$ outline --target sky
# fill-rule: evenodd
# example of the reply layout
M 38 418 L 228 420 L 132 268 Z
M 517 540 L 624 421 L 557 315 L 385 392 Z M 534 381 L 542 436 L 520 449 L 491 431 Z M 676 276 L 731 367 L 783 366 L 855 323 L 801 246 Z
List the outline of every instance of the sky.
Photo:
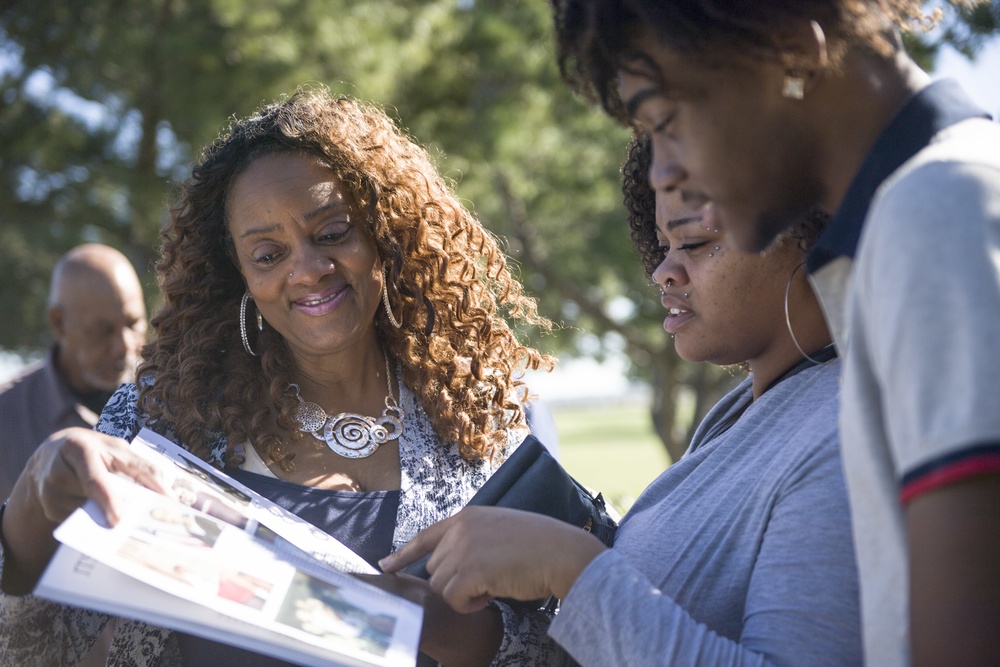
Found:
M 606 362 L 599 363 L 591 359 L 563 360 L 553 374 L 532 374 L 527 377 L 532 390 L 547 401 L 556 402 L 613 398 L 633 394 L 639 390 L 628 382 L 624 374 L 627 364 L 621 355 L 612 355 Z M 995 38 L 986 44 L 975 61 L 970 61 L 949 47 L 944 47 L 940 53 L 933 78 L 955 78 L 976 102 L 996 118 L 1000 118 L 1000 38 Z M 0 351 L 0 383 L 14 375 L 25 363 L 19 357 Z
M 993 38 L 983 49 L 975 61 L 970 61 L 950 47 L 943 48 L 939 56 L 936 70 L 933 75 L 934 79 L 946 77 L 955 78 L 978 104 L 993 115 L 995 119 L 1000 119 L 1000 38 Z

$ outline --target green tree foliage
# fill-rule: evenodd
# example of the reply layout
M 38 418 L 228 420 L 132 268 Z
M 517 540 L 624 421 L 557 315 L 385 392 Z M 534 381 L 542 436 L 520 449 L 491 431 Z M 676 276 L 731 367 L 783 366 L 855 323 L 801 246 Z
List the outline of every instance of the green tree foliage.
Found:
M 631 247 L 618 182 L 628 132 L 572 96 L 557 76 L 547 4 L 536 0 L 216 0 L 91 0 L 85 3 L 15 0 L 0 11 L 0 266 L 9 267 L 0 277 L 0 347 L 35 352 L 47 344 L 44 305 L 49 273 L 59 255 L 82 241 L 103 241 L 120 248 L 136 263 L 155 309 L 151 264 L 171 185 L 185 176 L 194 152 L 213 138 L 232 116 L 240 116 L 304 83 L 319 82 L 338 92 L 380 102 L 420 141 L 431 148 L 469 206 L 508 244 L 511 257 L 544 313 L 563 326 L 537 341 L 544 349 L 565 354 L 602 354 L 609 343 L 622 347 L 633 361 L 633 374 L 652 381 L 657 391 L 652 412 L 657 429 L 673 457 L 683 450 L 692 421 L 734 380 L 727 371 L 680 362 L 661 329 L 662 314 Z M 997 30 L 997 3 L 969 12 L 935 43 L 924 38 L 922 55 L 928 65 L 943 38 L 973 53 L 983 36 Z

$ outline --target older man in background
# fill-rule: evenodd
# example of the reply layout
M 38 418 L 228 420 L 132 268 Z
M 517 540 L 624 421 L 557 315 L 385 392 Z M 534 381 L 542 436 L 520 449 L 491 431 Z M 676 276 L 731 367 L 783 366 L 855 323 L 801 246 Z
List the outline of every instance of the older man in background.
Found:
M 30 366 L 19 375 L 0 387 L 0 501 L 8 497 L 25 464 L 38 445 L 52 433 L 70 426 L 93 427 L 104 405 L 120 384 L 133 379 L 147 326 L 145 305 L 139 280 L 131 263 L 121 252 L 102 244 L 85 244 L 72 249 L 57 262 L 51 281 L 48 308 L 48 321 L 54 342 L 45 359 Z

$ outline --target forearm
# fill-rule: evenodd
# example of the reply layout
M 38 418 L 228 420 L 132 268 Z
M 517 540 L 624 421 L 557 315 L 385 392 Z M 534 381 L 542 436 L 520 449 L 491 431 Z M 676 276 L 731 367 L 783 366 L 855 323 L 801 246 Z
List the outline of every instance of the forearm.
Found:
M 73 664 L 86 653 L 107 617 L 96 613 L 62 606 L 29 594 L 38 578 L 38 568 L 29 567 L 30 573 L 12 560 L 8 537 L 4 537 L 0 555 L 0 579 L 3 583 L 0 592 L 0 664 L 7 665 Z M 6 536 L 8 516 L 5 510 L 0 526 Z
M 56 525 L 46 518 L 41 507 L 33 498 L 26 481 L 22 478 L 14 488 L 0 523 L 0 534 L 2 534 L 4 558 L 0 589 L 4 593 L 12 595 L 26 595 L 31 592 L 58 546 L 53 534 Z
M 732 606 L 743 609 L 743 627 L 723 633 L 720 628 L 697 617 L 671 594 L 615 551 L 603 555 L 581 574 L 553 622 L 550 635 L 584 666 L 613 665 L 623 666 L 655 664 L 668 655 L 672 664 L 755 665 L 853 665 L 861 662 L 856 576 L 851 559 L 839 564 L 834 557 L 851 548 L 848 536 L 842 550 L 826 549 L 832 553 L 822 556 L 822 545 L 813 550 L 764 544 L 760 558 L 770 563 L 756 572 L 746 600 L 732 599 Z M 829 544 L 815 533 L 810 538 L 819 545 Z
M 501 615 L 497 608 L 490 606 L 478 612 L 463 614 L 454 611 L 438 596 L 430 595 L 425 604 L 424 632 L 421 638 L 421 650 L 445 667 L 485 667 L 491 664 L 503 639 L 504 630 Z
M 717 634 L 697 620 L 614 551 L 603 555 L 583 572 L 554 619 L 549 634 L 584 667 L 611 665 L 623 667 L 659 664 L 668 655 L 670 664 L 768 665 L 763 656 L 747 649 L 735 641 Z
M 910 562 L 910 606 L 912 659 L 915 665 L 1000 665 L 1000 572 L 997 566 L 1000 553 L 1000 472 L 965 479 L 917 497 L 910 503 L 906 515 Z

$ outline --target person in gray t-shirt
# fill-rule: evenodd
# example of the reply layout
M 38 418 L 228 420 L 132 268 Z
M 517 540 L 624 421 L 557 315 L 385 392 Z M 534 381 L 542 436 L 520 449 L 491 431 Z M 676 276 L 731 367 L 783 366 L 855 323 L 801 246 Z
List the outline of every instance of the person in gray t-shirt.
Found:
M 621 521 L 613 549 L 607 549 L 587 533 L 545 517 L 495 508 L 469 508 L 429 528 L 380 565 L 391 572 L 431 550 L 431 585 L 458 610 L 480 609 L 491 597 L 537 598 L 552 594 L 563 600 L 546 637 L 521 637 L 526 644 L 554 640 L 582 665 L 702 664 L 851 665 L 862 664 L 858 577 L 852 544 L 850 514 L 840 461 L 837 427 L 839 365 L 819 306 L 800 266 L 823 221 L 818 215 L 797 226 L 764 255 L 739 254 L 726 232 L 715 227 L 711 210 L 695 211 L 685 208 L 678 193 L 656 192 L 655 199 L 645 180 L 650 155 L 647 141 L 636 141 L 624 172 L 626 201 L 635 240 L 667 313 L 664 323 L 683 359 L 727 365 L 746 362 L 750 376 L 714 407 L 698 429 L 686 454 L 651 484 Z

